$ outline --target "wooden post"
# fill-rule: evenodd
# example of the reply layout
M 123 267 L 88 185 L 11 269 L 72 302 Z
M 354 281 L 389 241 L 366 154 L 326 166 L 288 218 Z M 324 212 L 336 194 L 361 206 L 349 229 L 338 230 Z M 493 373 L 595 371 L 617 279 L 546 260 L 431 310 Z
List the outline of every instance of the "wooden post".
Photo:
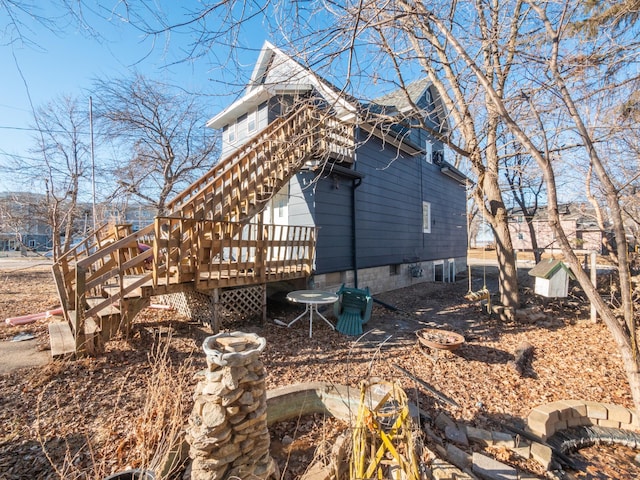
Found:
M 597 255 L 594 250 L 591 254 L 591 266 L 590 277 L 593 285 L 597 290 Z M 590 318 L 592 323 L 597 323 L 597 311 L 594 303 L 592 301 L 590 308 Z
M 213 322 L 212 329 L 214 334 L 219 333 L 220 327 L 220 321 L 219 314 L 220 316 L 219 307 L 220 295 L 218 287 L 213 290 Z
M 73 319 L 73 323 L 75 343 L 75 348 L 76 354 L 84 353 L 85 349 L 85 336 L 84 325 L 86 293 L 86 267 L 76 267 L 76 291 L 75 316 Z

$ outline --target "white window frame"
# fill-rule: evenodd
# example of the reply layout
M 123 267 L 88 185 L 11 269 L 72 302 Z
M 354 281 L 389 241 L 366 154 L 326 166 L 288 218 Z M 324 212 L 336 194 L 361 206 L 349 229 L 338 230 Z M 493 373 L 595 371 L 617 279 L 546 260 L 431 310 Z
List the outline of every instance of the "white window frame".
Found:
M 449 258 L 448 261 L 448 281 L 452 283 L 456 281 L 456 273 L 455 262 L 455 258 Z
M 423 229 L 423 233 L 431 233 L 431 222 L 432 224 L 431 215 L 431 202 L 422 201 L 422 213 Z
M 446 271 L 444 263 L 444 260 L 434 260 L 433 263 L 433 270 L 432 268 L 433 274 L 432 281 L 436 283 L 436 273 L 437 267 L 442 267 L 442 283 L 446 283 Z
M 226 137 L 227 142 L 231 144 L 231 143 L 235 143 L 235 142 L 237 138 L 237 125 L 234 121 L 234 123 L 230 124 L 227 126 Z
M 252 132 L 256 130 L 257 128 L 257 110 L 252 110 L 254 111 L 249 112 L 247 118 L 247 132 Z
M 425 143 L 425 159 L 427 163 L 432 164 L 433 162 L 433 144 L 430 140 L 426 140 Z

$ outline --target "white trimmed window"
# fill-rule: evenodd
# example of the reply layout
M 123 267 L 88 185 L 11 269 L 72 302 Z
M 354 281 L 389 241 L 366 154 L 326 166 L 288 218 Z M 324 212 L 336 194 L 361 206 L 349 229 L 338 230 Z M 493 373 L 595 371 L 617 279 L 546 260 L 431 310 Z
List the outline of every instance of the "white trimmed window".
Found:
M 223 134 L 225 137 L 228 143 L 232 143 L 235 142 L 236 138 L 236 123 L 233 123 L 223 127 Z
M 423 221 L 423 233 L 431 233 L 431 206 L 430 202 L 427 202 L 423 201 L 422 213 Z
M 433 145 L 431 141 L 427 140 L 426 142 L 425 140 L 425 159 L 427 163 L 433 163 Z
M 254 110 L 255 111 L 249 112 L 247 122 L 247 132 L 252 132 L 256 130 L 257 126 L 256 118 L 258 113 Z

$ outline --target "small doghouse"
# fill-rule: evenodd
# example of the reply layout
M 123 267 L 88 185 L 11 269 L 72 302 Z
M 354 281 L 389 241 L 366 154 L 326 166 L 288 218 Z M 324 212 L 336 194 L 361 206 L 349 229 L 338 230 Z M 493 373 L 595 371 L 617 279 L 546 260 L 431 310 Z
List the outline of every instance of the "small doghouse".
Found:
M 540 262 L 527 273 L 535 278 L 535 293 L 542 296 L 552 298 L 562 298 L 567 297 L 568 293 L 569 278 L 575 278 L 570 269 L 561 260 L 545 259 Z

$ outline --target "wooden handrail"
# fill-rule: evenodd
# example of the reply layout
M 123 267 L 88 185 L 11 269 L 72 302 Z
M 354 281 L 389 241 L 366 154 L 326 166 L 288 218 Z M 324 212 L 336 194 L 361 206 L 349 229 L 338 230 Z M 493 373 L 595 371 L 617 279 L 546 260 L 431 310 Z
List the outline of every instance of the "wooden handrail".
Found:
M 276 192 L 309 160 L 323 156 L 348 160 L 353 154 L 354 140 L 351 126 L 312 106 L 304 106 L 287 116 L 274 121 L 238 150 L 216 165 L 168 204 L 171 213 L 165 217 L 156 217 L 154 223 L 136 232 L 115 228 L 107 233 L 104 224 L 70 251 L 65 253 L 54 266 L 54 275 L 66 316 L 70 320 L 68 310 L 76 310 L 74 329 L 79 343 L 78 332 L 83 332 L 85 316 L 95 314 L 117 301 L 122 307 L 126 296 L 143 285 L 159 292 L 179 291 L 173 285 L 194 281 L 196 288 L 208 289 L 228 286 L 245 285 L 309 275 L 314 267 L 315 227 L 276 226 L 249 224 L 250 219 L 261 211 L 272 194 Z M 100 296 L 105 285 L 112 285 L 117 290 L 106 299 L 88 308 L 86 300 L 89 295 Z M 130 284 L 123 279 L 133 273 L 141 275 Z M 143 251 L 139 247 L 141 238 L 153 248 Z

